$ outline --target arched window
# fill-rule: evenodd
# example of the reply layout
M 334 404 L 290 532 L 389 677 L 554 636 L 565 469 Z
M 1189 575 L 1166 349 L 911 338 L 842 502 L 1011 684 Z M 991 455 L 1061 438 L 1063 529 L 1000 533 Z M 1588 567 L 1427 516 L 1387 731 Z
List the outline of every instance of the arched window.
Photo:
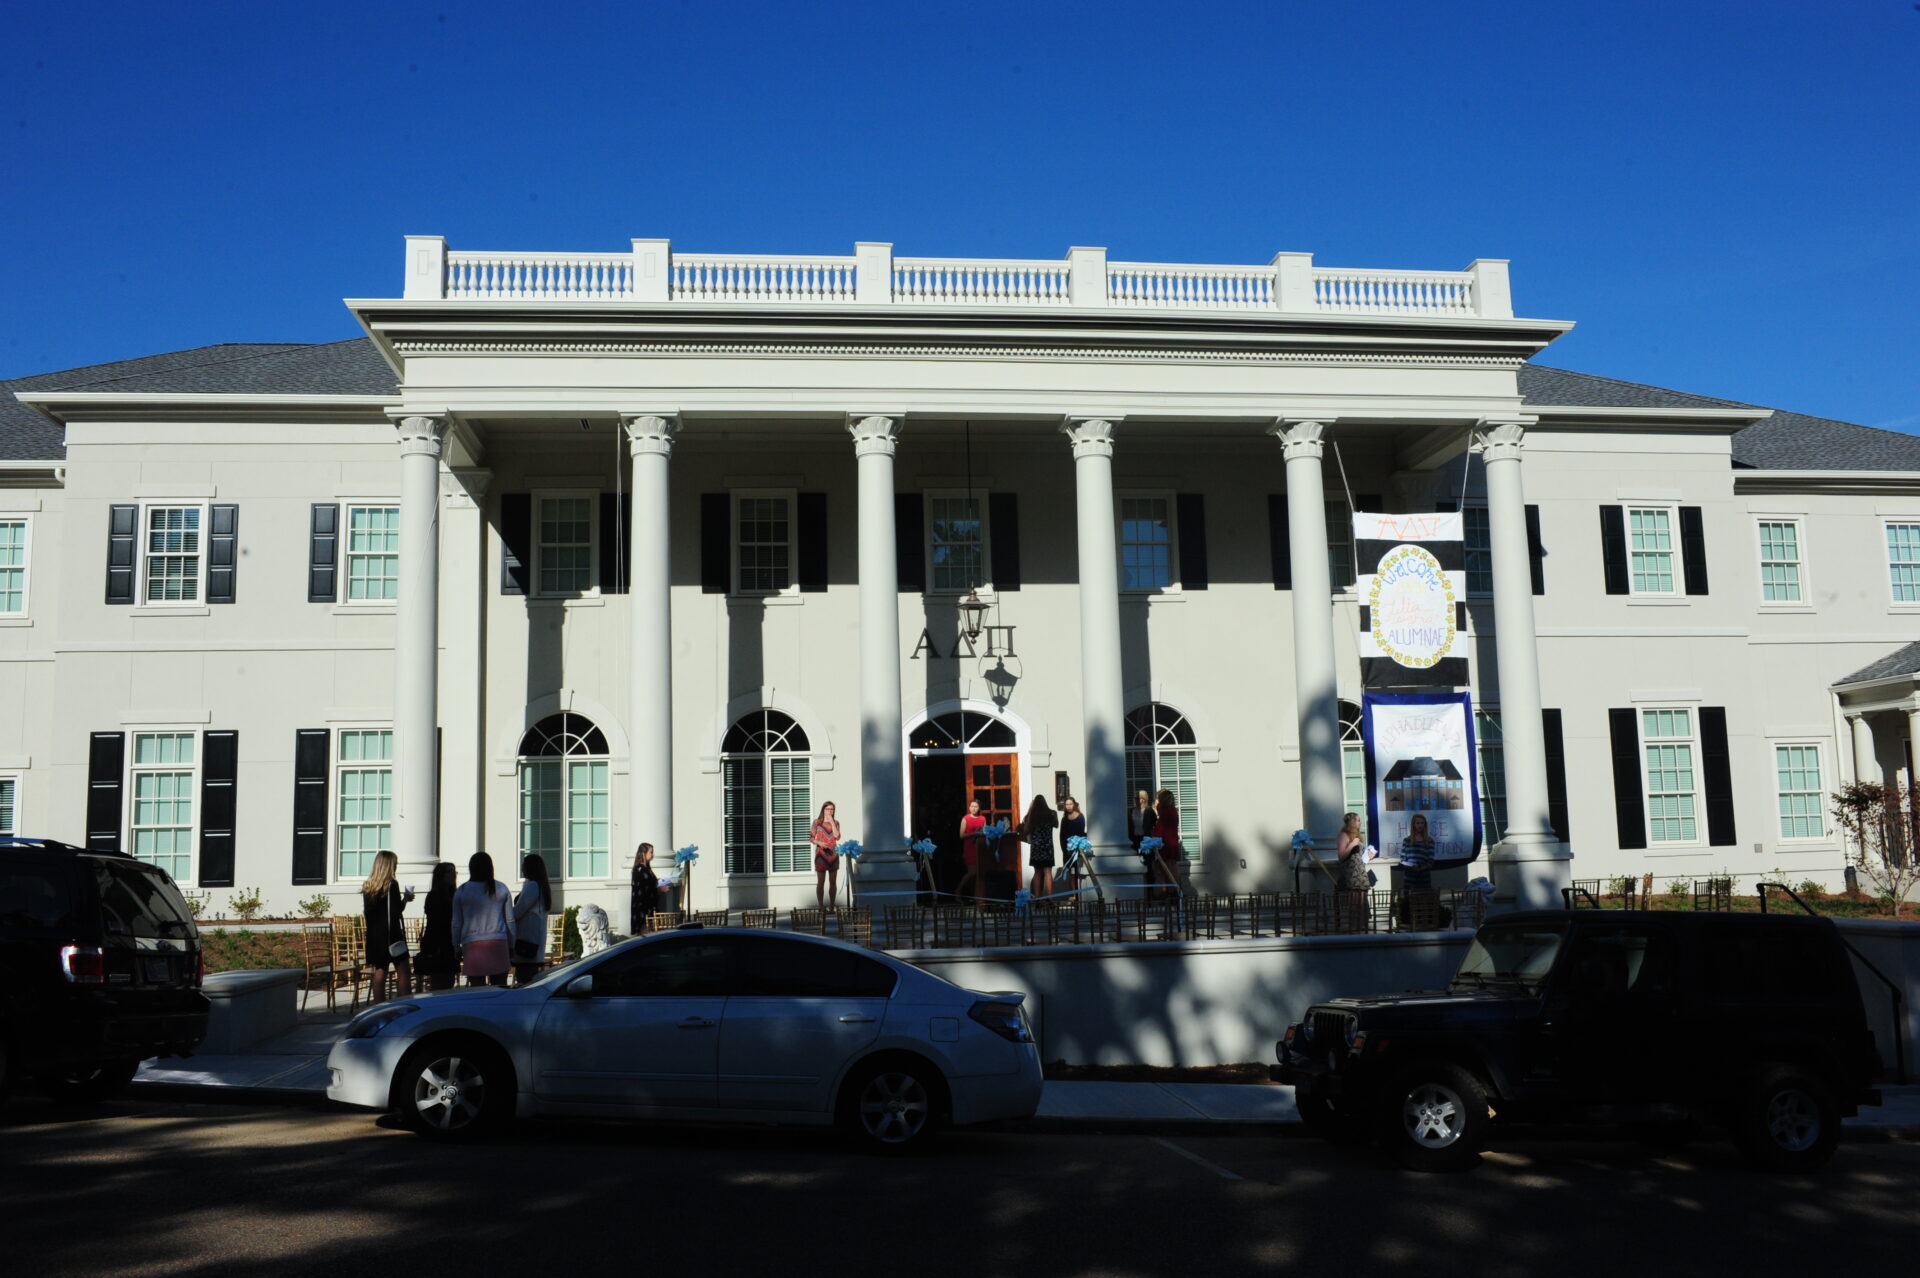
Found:
M 519 854 L 542 856 L 551 877 L 604 878 L 609 874 L 610 848 L 608 750 L 604 734 L 586 717 L 565 712 L 545 717 L 525 732 L 519 746 Z M 501 879 L 517 879 L 519 866 L 495 866 Z
M 1358 813 L 1365 823 L 1367 803 L 1364 739 L 1361 721 L 1361 710 L 1358 705 L 1344 700 L 1339 702 L 1341 756 L 1342 754 L 1345 810 Z
M 1198 780 L 1198 755 L 1195 732 L 1186 717 L 1173 707 L 1160 703 L 1149 703 L 1130 712 L 1126 720 L 1126 768 L 1131 808 L 1131 792 L 1146 790 L 1155 795 L 1162 789 L 1170 790 L 1180 811 L 1181 842 L 1188 857 L 1197 857 L 1203 842 Z
M 953 711 L 930 718 L 912 730 L 909 745 L 912 750 L 1006 751 L 1016 749 L 1017 739 L 1013 726 L 991 716 L 971 711 Z
M 791 717 L 777 710 L 764 709 L 751 712 L 734 723 L 722 740 L 724 869 L 730 874 L 756 874 L 804 871 L 811 868 L 809 829 L 812 821 L 809 742 L 805 732 Z

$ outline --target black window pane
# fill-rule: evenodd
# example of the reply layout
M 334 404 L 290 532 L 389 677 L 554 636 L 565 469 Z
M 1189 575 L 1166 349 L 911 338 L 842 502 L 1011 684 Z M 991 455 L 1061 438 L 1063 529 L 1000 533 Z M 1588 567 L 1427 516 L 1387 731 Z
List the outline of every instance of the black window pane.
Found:
M 65 866 L 35 865 L 30 859 L 0 859 L 0 926 L 11 928 L 69 928 L 73 925 L 72 906 L 72 876 Z
M 107 936 L 129 936 L 145 938 L 183 938 L 195 934 L 184 898 L 156 870 L 135 865 L 96 865 L 95 875 L 99 891 L 103 925 Z
M 656 997 L 723 997 L 727 991 L 726 977 L 730 946 L 724 937 L 675 936 L 638 946 L 593 969 L 595 996 Z
M 763 997 L 884 997 L 891 993 L 897 976 L 892 969 L 876 961 L 836 947 L 774 937 L 752 937 L 739 939 L 740 957 L 734 984 L 736 994 Z

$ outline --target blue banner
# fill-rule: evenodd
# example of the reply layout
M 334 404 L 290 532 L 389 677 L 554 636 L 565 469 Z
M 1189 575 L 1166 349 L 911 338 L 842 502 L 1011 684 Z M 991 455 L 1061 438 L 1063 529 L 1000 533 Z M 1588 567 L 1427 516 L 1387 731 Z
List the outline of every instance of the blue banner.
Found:
M 1363 693 L 1362 715 L 1368 783 L 1368 839 L 1385 856 L 1416 862 L 1425 855 L 1436 869 L 1466 864 L 1478 858 L 1482 840 L 1476 749 L 1470 693 L 1464 692 Z

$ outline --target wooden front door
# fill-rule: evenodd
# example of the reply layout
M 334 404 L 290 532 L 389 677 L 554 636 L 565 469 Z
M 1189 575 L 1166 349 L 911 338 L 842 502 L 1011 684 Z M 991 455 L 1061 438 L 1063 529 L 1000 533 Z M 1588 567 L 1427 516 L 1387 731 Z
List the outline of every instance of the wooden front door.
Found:
M 914 837 L 928 836 L 935 844 L 935 888 L 950 894 L 964 872 L 958 828 L 970 800 L 978 799 L 988 823 L 1018 824 L 1021 814 L 1017 755 L 1010 753 L 935 753 L 915 757 L 912 768 L 911 823 Z

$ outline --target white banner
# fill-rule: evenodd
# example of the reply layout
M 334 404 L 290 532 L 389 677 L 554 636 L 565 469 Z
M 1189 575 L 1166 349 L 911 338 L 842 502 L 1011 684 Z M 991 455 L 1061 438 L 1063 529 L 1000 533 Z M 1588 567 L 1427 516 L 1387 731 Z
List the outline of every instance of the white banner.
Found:
M 1429 855 L 1435 867 L 1464 863 L 1477 857 L 1481 840 L 1480 815 L 1470 694 L 1459 693 L 1364 694 L 1363 723 L 1369 766 L 1369 837 L 1385 856 L 1402 856 L 1412 839 L 1415 853 L 1423 851 L 1422 834 L 1433 843 Z

